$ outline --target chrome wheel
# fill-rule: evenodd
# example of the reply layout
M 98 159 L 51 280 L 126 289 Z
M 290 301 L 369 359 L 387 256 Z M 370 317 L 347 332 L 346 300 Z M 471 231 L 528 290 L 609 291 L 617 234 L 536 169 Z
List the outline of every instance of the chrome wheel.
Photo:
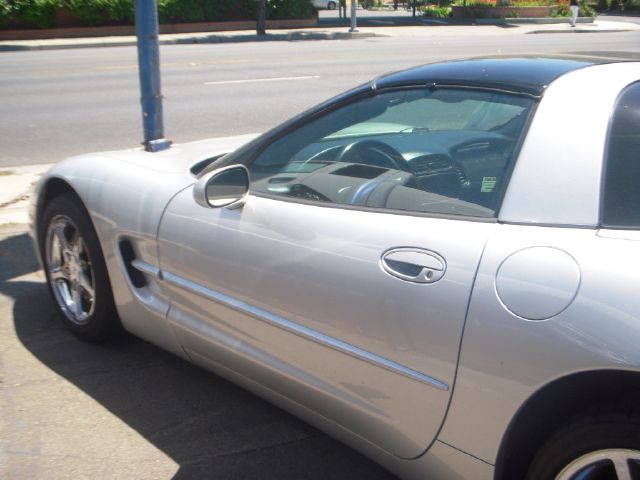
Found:
M 69 321 L 78 325 L 84 325 L 95 310 L 95 278 L 90 253 L 83 238 L 74 222 L 66 215 L 57 215 L 50 220 L 45 239 L 45 262 L 54 296 L 60 308 Z
M 556 478 L 556 480 L 640 480 L 640 451 L 627 449 L 606 449 L 588 453 L 574 460 L 561 471 Z

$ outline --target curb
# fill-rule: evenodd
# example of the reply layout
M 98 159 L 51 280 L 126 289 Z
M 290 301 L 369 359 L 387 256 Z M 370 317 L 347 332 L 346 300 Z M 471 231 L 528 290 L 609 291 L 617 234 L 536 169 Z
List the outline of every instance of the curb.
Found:
M 546 25 L 569 24 L 569 17 L 553 17 L 531 18 L 524 18 L 502 18 L 498 19 L 480 18 L 474 19 L 473 22 L 479 25 L 491 25 L 514 24 L 531 24 Z M 585 24 L 593 24 L 595 20 L 595 17 L 579 17 L 576 23 Z
M 160 44 L 166 44 L 217 43 L 254 42 L 283 41 L 325 40 L 342 40 L 377 37 L 385 37 L 387 36 L 369 32 L 359 32 L 355 33 L 345 32 L 332 32 L 328 33 L 322 32 L 311 32 L 297 31 L 280 34 L 267 34 L 262 36 L 254 35 L 229 35 L 225 36 L 219 35 L 210 35 L 194 37 L 174 39 L 160 40 Z M 132 44 L 136 45 L 135 40 Z
M 255 34 L 243 35 L 221 35 L 217 34 L 190 36 L 179 38 L 159 39 L 159 45 L 198 44 L 262 42 L 279 41 L 342 40 L 359 39 L 377 37 L 385 37 L 389 36 L 370 32 L 360 32 L 356 33 L 344 32 L 315 32 L 295 31 L 295 32 L 268 34 L 261 36 Z M 53 40 L 40 40 L 18 41 L 12 43 L 8 41 L 0 45 L 0 52 L 42 50 L 53 50 L 110 47 L 137 46 L 137 39 L 124 38 L 120 40 L 110 38 L 110 39 L 98 40 L 79 39 L 74 41 L 69 39 Z M 30 42 L 24 45 L 23 42 Z
M 0 168 L 0 226 L 19 224 L 28 224 L 29 220 L 28 216 L 29 198 L 32 192 L 33 186 L 44 172 L 48 170 L 53 164 L 44 164 L 40 165 L 35 165 L 12 167 L 4 167 Z
M 602 30 L 574 28 L 569 30 L 535 30 L 526 33 L 529 34 L 546 34 L 561 33 L 565 34 L 582 33 L 612 33 L 625 32 L 636 31 L 632 29 L 604 29 Z

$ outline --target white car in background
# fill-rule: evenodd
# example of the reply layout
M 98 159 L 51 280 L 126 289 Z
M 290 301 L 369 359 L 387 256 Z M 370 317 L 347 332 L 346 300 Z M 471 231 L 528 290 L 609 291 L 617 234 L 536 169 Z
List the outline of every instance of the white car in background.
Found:
M 335 1 L 331 0 L 312 0 L 313 6 L 318 9 L 322 9 L 335 10 L 337 7 L 337 2 L 338 0 Z

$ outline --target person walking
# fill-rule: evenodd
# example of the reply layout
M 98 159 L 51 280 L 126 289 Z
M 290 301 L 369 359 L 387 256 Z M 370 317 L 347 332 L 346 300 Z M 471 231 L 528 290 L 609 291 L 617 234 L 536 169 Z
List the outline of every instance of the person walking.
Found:
M 572 14 L 570 21 L 571 27 L 575 27 L 579 12 L 579 9 L 578 0 L 570 0 L 570 7 Z

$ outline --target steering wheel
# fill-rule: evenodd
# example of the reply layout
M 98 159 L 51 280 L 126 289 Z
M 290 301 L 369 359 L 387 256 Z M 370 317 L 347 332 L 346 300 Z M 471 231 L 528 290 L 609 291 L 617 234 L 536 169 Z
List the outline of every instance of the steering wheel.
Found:
M 399 152 L 387 144 L 376 140 L 360 140 L 345 146 L 336 160 L 340 162 L 354 163 L 406 171 L 411 171 L 407 162 Z

